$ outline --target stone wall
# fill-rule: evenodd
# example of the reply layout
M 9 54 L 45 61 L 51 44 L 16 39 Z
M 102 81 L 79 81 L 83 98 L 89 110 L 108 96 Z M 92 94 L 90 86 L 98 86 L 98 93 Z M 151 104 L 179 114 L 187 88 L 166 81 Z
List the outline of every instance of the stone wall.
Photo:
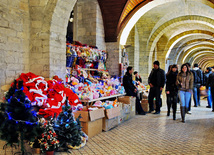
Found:
M 21 0 L 17 1 L 9 0 L 1 0 L 0 7 L 0 63 L 0 80 L 0 98 L 1 100 L 3 96 L 3 92 L 5 92 L 9 88 L 12 81 L 20 75 L 20 73 L 29 71 L 29 33 L 30 29 L 29 10 L 28 0 Z
M 74 12 L 74 40 L 79 41 L 84 44 L 93 45 L 98 47 L 99 49 L 104 50 L 106 49 L 106 47 L 104 39 L 104 32 L 103 21 L 101 11 L 98 3 L 97 0 L 78 0 L 77 4 L 75 5 Z

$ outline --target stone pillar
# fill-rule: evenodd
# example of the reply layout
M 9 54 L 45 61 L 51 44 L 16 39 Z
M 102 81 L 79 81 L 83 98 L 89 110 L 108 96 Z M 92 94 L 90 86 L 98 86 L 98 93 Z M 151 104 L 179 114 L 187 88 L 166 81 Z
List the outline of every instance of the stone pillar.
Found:
M 117 42 L 110 42 L 106 43 L 106 49 L 108 53 L 108 57 L 107 61 L 106 66 L 109 71 L 110 75 L 119 75 L 119 63 L 118 63 L 120 58 L 119 55 L 120 50 L 119 47 L 119 43 Z
M 139 36 L 137 27 L 135 25 L 135 38 L 134 43 L 135 41 L 134 52 L 134 70 L 139 72 L 139 68 L 140 70 L 139 65 Z
M 2 0 L 0 6 L 0 42 L 0 78 L 0 100 L 4 97 L 4 92 L 8 90 L 10 86 L 10 85 L 13 81 L 15 79 L 23 72 L 28 72 L 29 70 L 29 27 L 30 23 L 29 18 L 29 8 L 28 1 L 24 0 L 14 1 Z
M 84 44 L 93 45 L 98 47 L 99 49 L 104 50 L 106 49 L 104 37 L 104 32 L 103 21 L 101 11 L 98 3 L 97 0 L 78 0 L 78 1 L 75 6 L 74 11 L 74 40 L 79 41 Z

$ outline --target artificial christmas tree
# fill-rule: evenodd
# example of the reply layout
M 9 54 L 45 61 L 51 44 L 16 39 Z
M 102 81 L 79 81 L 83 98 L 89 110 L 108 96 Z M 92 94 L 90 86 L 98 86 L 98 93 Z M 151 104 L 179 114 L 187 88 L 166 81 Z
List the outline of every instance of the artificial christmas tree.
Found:
M 38 135 L 37 130 L 39 128 L 37 116 L 36 112 L 32 110 L 31 102 L 30 101 L 25 95 L 23 92 L 23 81 L 14 81 L 14 82 L 9 90 L 6 94 L 5 99 L 5 103 L 1 103 L 0 120 L 0 138 L 3 140 L 7 141 L 6 147 L 8 145 L 18 144 L 21 143 L 21 153 L 22 155 L 26 153 L 24 146 L 24 140 L 31 141 L 33 141 L 36 136 Z
M 52 153 L 59 148 L 59 141 L 57 140 L 57 136 L 53 128 L 53 119 L 51 119 L 51 120 L 47 122 L 44 126 L 44 133 L 42 134 L 41 145 L 40 143 L 41 150 L 42 152 L 46 152 L 46 154 L 51 153 L 52 151 Z
M 69 106 L 65 106 L 64 108 L 63 106 L 63 112 L 58 116 L 56 125 L 55 126 L 55 130 L 58 136 L 58 140 L 60 141 L 60 146 L 66 150 L 67 152 L 68 150 L 68 148 L 77 149 L 81 148 L 82 147 L 86 144 L 87 135 L 81 130 L 81 125 L 78 117 L 76 121 L 72 112 L 69 108 L 70 108 Z

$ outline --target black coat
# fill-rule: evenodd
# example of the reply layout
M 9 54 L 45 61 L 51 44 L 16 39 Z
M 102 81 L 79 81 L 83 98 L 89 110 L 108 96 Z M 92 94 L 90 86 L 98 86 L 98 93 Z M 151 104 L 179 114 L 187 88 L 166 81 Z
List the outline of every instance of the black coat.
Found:
M 163 88 L 165 84 L 166 80 L 166 78 L 165 71 L 159 68 L 157 70 L 153 69 L 152 70 L 149 76 L 148 81 L 149 85 L 150 83 L 155 87 L 161 87 Z
M 134 91 L 136 88 L 134 84 L 133 85 L 132 75 L 127 72 L 124 76 L 123 79 L 123 85 L 125 89 L 127 97 L 128 96 L 133 96 L 134 95 Z
M 139 77 L 135 77 L 135 81 L 138 81 L 142 83 L 142 81 L 141 77 L 137 78 Z
M 205 71 L 204 76 L 203 80 L 204 79 L 203 85 L 206 86 L 208 78 L 209 78 L 209 75 L 213 72 L 209 71 L 211 72 L 206 72 Z
M 214 88 L 214 73 L 211 73 L 209 76 L 208 80 L 207 81 L 206 87 L 208 90 L 208 87 L 210 87 Z
M 178 88 L 176 84 L 177 74 L 179 73 L 175 72 L 171 72 L 167 75 L 166 76 L 166 91 L 169 91 L 171 95 L 172 94 L 177 94 L 178 92 Z

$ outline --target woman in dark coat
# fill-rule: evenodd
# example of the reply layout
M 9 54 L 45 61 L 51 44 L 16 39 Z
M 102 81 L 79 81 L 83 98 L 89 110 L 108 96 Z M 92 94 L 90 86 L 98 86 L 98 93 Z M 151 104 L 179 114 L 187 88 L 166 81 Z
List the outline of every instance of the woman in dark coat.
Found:
M 173 120 L 176 120 L 177 101 L 178 95 L 178 89 L 176 84 L 176 80 L 178 72 L 177 64 L 176 66 L 175 64 L 170 66 L 167 74 L 166 75 L 166 89 L 167 101 L 167 105 L 168 109 L 167 116 L 170 116 L 170 110 L 172 106 L 173 112 Z
M 137 94 L 137 90 L 138 91 L 134 84 L 133 83 L 132 77 L 133 69 L 130 65 L 127 69 L 127 71 L 123 78 L 123 85 L 125 89 L 126 93 L 126 96 L 132 96 L 136 97 L 136 111 L 137 111 L 139 115 L 144 115 L 146 114 L 142 108 L 141 105 L 140 100 Z

